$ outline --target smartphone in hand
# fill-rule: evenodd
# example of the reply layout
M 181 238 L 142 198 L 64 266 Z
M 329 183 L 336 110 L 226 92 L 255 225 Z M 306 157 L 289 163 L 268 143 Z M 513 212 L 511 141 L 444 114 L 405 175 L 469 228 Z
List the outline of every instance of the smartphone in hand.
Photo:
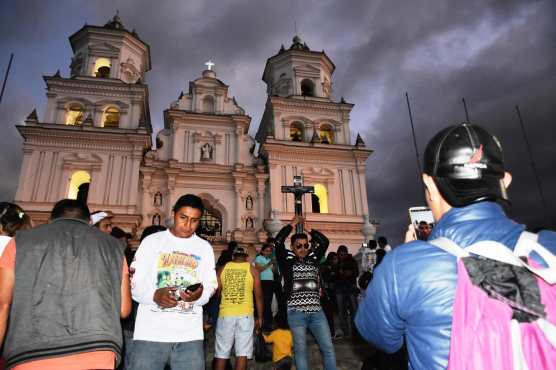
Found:
M 190 293 L 195 291 L 203 284 L 199 283 L 194 284 L 190 285 L 186 288 L 186 291 Z
M 415 233 L 418 240 L 427 240 L 434 226 L 434 218 L 431 210 L 427 207 L 420 206 L 418 207 L 413 207 L 409 208 L 409 216 L 412 224 L 415 229 Z

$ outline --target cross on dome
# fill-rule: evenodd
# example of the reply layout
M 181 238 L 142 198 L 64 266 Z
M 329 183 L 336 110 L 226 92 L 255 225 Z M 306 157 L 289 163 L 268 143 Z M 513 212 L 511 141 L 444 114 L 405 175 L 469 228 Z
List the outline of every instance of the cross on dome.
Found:
M 215 66 L 215 63 L 210 60 L 204 64 L 208 67 L 207 68 L 209 71 L 212 70 L 212 67 Z

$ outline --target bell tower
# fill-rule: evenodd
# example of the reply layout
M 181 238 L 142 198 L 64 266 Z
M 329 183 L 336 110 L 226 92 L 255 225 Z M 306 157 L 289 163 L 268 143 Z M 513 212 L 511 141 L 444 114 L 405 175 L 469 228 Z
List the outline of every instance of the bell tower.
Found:
M 138 209 L 140 201 L 138 196 L 139 169 L 144 150 L 151 148 L 151 127 L 148 96 L 148 87 L 145 83 L 145 75 L 151 68 L 149 45 L 139 38 L 136 32 L 127 30 L 117 14 L 103 26 L 86 25 L 69 37 L 73 53 L 69 76 L 63 76 L 59 71 L 50 76 L 45 76 L 47 105 L 41 120 L 33 110 L 23 125 L 15 126 L 24 138 L 22 167 L 15 200 L 39 222 L 46 220 L 54 202 L 64 198 L 73 198 L 86 201 L 92 211 L 99 209 L 111 209 L 116 215 L 117 223 L 130 229 L 139 224 L 140 215 Z
M 269 171 L 269 208 L 282 222 L 289 222 L 294 214 L 294 203 L 291 195 L 281 193 L 281 186 L 292 184 L 293 176 L 303 176 L 305 185 L 315 186 L 315 194 L 304 196 L 303 205 L 309 227 L 319 229 L 329 237 L 332 245 L 346 244 L 355 252 L 364 239 L 361 230 L 369 213 L 365 177 L 366 161 L 372 151 L 366 147 L 360 137 L 352 145 L 349 124 L 351 111 L 354 105 L 346 102 L 343 98 L 335 102 L 332 96 L 332 76 L 335 66 L 325 52 L 312 50 L 296 35 L 289 48 L 281 47 L 277 54 L 267 60 L 262 79 L 266 83 L 268 96 L 264 113 L 256 137 L 260 145 L 261 156 L 265 158 Z

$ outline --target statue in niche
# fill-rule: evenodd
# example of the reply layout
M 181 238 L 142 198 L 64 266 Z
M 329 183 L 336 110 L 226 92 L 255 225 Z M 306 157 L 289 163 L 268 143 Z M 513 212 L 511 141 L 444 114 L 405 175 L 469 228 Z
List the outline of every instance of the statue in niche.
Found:
M 201 148 L 201 160 L 207 161 L 212 160 L 213 154 L 213 150 L 212 146 L 208 143 L 205 143 Z
M 323 84 L 322 82 L 323 92 L 325 97 L 329 97 L 331 93 L 331 85 L 330 81 L 326 78 L 325 77 Z
M 160 226 L 161 221 L 161 217 L 160 214 L 157 213 L 153 215 L 152 220 L 152 225 L 155 225 Z
M 247 217 L 246 222 L 246 230 L 253 230 L 254 228 L 254 221 L 252 217 Z
M 159 191 L 157 191 L 154 196 L 153 203 L 154 206 L 157 207 L 161 207 L 162 205 L 162 193 Z
M 252 210 L 253 208 L 253 199 L 249 194 L 246 199 L 246 209 L 248 210 Z

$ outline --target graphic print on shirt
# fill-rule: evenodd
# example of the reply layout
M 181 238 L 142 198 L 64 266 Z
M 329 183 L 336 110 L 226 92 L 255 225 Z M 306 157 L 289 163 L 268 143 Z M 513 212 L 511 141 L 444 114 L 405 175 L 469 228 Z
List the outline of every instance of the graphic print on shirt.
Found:
M 288 301 L 288 308 L 304 312 L 312 312 L 321 311 L 320 302 L 318 268 L 311 264 L 299 263 L 295 263 L 292 267 L 293 276 L 292 293 Z
M 176 251 L 172 252 L 160 252 L 157 261 L 157 277 L 156 288 L 175 287 L 180 290 L 184 290 L 190 285 L 195 284 L 200 282 L 200 272 L 197 270 L 201 260 L 199 256 Z M 154 310 L 159 311 L 168 312 L 170 311 L 183 313 L 187 313 L 191 312 L 193 307 L 190 303 L 180 300 L 176 307 L 163 309 L 158 307 Z
M 227 304 L 240 305 L 245 303 L 246 297 L 246 293 L 245 289 L 246 285 L 246 280 L 248 271 L 244 269 L 224 269 L 222 280 L 225 281 L 224 288 L 221 299 L 223 304 Z

